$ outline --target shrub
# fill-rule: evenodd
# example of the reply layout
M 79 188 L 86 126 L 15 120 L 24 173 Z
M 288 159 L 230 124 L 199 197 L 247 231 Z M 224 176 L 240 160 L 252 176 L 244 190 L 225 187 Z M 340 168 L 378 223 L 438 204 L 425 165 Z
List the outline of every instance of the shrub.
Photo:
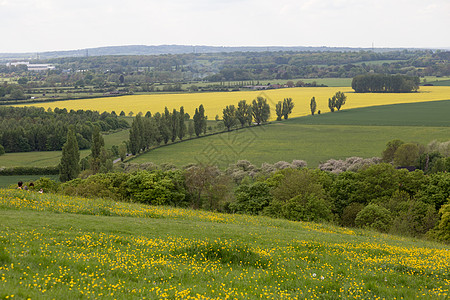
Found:
M 59 183 L 46 177 L 42 177 L 40 178 L 34 182 L 34 190 L 38 190 L 42 189 L 44 193 L 45 192 L 55 193 L 58 191 L 59 187 Z
M 359 227 L 366 228 L 371 228 L 383 232 L 387 232 L 390 228 L 392 222 L 391 213 L 387 209 L 376 204 L 369 204 L 360 211 L 357 215 L 355 221 L 355 225 Z
M 435 209 L 433 205 L 424 203 L 424 202 L 412 200 L 404 203 L 403 209 L 398 211 L 398 216 L 394 219 L 392 228 L 390 232 L 398 234 L 411 236 L 418 237 L 422 236 L 430 230 L 435 227 L 438 217 Z
M 438 224 L 436 229 L 434 230 L 433 234 L 436 239 L 443 242 L 450 243 L 450 202 L 449 204 L 450 198 L 447 199 L 447 204 L 442 206 L 442 207 L 439 212 L 440 216 L 440 220 Z
M 317 221 L 322 220 L 329 220 L 332 218 L 331 211 L 331 204 L 325 191 L 324 185 L 329 179 L 327 175 L 317 170 L 301 169 L 285 169 L 277 172 L 270 177 L 267 181 L 269 186 L 273 186 L 271 193 L 273 197 L 272 202 L 264 210 L 264 214 L 271 216 L 285 218 L 293 220 L 302 220 L 306 221 L 311 220 Z
M 1 144 L 0 147 L 0 155 L 1 155 L 5 154 L 5 150 L 3 146 Z
M 356 226 L 355 221 L 357 215 L 364 207 L 364 205 L 360 203 L 354 202 L 344 208 L 341 218 L 341 225 L 343 226 L 350 227 L 354 227 Z
M 399 166 L 414 166 L 419 158 L 419 148 L 417 144 L 411 143 L 407 143 L 399 146 L 397 150 L 395 151 L 394 156 L 394 165 Z
M 232 212 L 239 213 L 243 213 L 253 215 L 257 215 L 271 202 L 272 198 L 268 184 L 264 182 L 257 182 L 250 184 L 242 184 L 236 189 L 235 194 L 235 201 L 231 203 L 229 207 Z
M 186 198 L 183 181 L 183 176 L 181 171 L 168 171 L 164 172 L 160 170 L 153 171 L 155 172 L 142 171 L 138 171 L 130 175 L 126 183 L 126 190 L 127 194 L 132 200 L 143 203 L 155 205 L 162 205 L 183 206 L 183 203 Z
M 303 160 L 293 160 L 291 165 L 296 168 L 306 168 L 307 166 L 307 162 Z

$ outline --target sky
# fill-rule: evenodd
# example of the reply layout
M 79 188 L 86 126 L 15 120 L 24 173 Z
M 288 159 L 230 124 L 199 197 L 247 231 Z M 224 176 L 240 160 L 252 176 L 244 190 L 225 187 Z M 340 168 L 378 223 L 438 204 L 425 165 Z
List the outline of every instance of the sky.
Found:
M 63 0 L 0 0 L 0 53 L 11 52 L 37 52 L 80 49 L 107 46 L 134 45 L 175 45 L 242 46 L 304 46 L 361 47 L 390 48 L 404 47 L 413 48 L 450 48 L 450 0 L 266 0 Z

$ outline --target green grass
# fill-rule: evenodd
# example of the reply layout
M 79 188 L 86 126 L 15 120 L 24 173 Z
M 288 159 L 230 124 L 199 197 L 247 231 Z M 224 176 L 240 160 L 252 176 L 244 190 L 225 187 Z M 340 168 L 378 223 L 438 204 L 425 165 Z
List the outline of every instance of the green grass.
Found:
M 153 162 L 157 164 L 170 163 L 180 166 L 195 163 L 216 164 L 223 168 L 241 159 L 246 159 L 259 166 L 264 162 L 273 163 L 282 160 L 290 162 L 295 159 L 306 160 L 309 167 L 316 167 L 319 163 L 332 158 L 337 159 L 343 159 L 353 156 L 366 157 L 380 156 L 387 142 L 394 139 L 401 139 L 405 141 L 426 144 L 434 140 L 447 141 L 450 136 L 450 127 L 383 126 L 335 125 L 305 125 L 286 122 L 284 123 L 277 123 L 259 128 L 246 129 L 192 140 L 152 150 L 131 161 L 135 163 Z
M 58 180 L 58 175 L 13 175 L 9 176 L 0 176 L 0 188 L 6 188 L 12 185 L 18 186 L 17 185 L 18 181 L 22 181 L 24 184 L 29 185 L 30 182 L 33 182 L 42 177 L 47 177 L 52 179 L 53 180 Z
M 450 127 L 450 100 L 445 101 L 440 101 L 416 103 L 378 106 L 345 110 L 345 105 L 342 111 L 332 113 L 328 113 L 320 115 L 302 117 L 293 119 L 289 121 L 290 123 L 301 124 L 328 125 L 337 125 L 386 126 L 419 126 Z
M 238 215 L 229 215 L 172 208 L 154 207 L 101 200 L 67 197 L 12 190 L 0 190 L 0 298 L 27 299 L 74 299 L 79 298 L 124 299 L 222 299 L 228 297 L 232 299 L 378 299 L 447 299 L 449 294 L 449 270 L 450 266 L 449 247 L 440 244 L 380 234 L 362 230 L 351 230 L 332 226 Z
M 432 81 L 426 83 L 433 84 L 435 86 L 450 86 L 450 80 L 440 80 L 436 81 Z

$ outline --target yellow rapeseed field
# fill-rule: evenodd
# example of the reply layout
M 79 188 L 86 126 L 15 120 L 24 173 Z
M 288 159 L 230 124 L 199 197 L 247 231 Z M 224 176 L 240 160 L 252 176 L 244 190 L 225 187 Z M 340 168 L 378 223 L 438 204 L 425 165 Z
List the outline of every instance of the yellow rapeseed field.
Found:
M 387 94 L 377 93 L 356 93 L 349 87 L 317 87 L 289 88 L 261 91 L 218 92 L 204 93 L 164 94 L 140 95 L 133 95 L 108 98 L 98 98 L 78 100 L 62 101 L 40 104 L 31 104 L 27 106 L 38 106 L 52 109 L 57 108 L 94 110 L 102 112 L 106 111 L 119 113 L 123 110 L 127 115 L 131 111 L 135 114 L 141 112 L 145 114 L 148 110 L 153 113 L 164 111 L 164 107 L 168 107 L 171 112 L 173 108 L 179 110 L 180 106 L 184 106 L 186 112 L 192 116 L 196 107 L 203 103 L 207 115 L 212 119 L 217 115 L 222 116 L 222 111 L 225 106 L 232 104 L 237 105 L 238 101 L 246 99 L 248 103 L 259 96 L 267 98 L 272 110 L 272 120 L 276 117 L 274 110 L 277 102 L 291 96 L 295 104 L 291 117 L 296 117 L 310 114 L 309 105 L 312 97 L 316 97 L 317 109 L 323 112 L 328 112 L 328 101 L 338 90 L 347 94 L 347 101 L 342 109 L 346 109 L 371 106 L 405 103 L 445 100 L 450 99 L 450 87 L 442 86 L 431 86 L 429 87 L 420 87 L 419 93 L 391 93 Z

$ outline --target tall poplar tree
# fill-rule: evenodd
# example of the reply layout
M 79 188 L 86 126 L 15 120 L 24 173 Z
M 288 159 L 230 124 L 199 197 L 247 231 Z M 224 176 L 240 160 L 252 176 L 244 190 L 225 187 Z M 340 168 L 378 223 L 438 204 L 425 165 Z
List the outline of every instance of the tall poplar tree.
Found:
M 311 99 L 310 106 L 311 114 L 314 115 L 316 110 L 317 106 L 316 102 L 315 97 L 312 97 Z
M 67 140 L 62 149 L 62 157 L 59 166 L 59 178 L 61 182 L 65 182 L 77 178 L 80 172 L 80 167 L 79 163 L 80 157 L 78 143 L 73 129 L 69 128 L 67 135 Z
M 95 126 L 93 130 L 92 138 L 91 155 L 91 170 L 92 170 L 94 174 L 99 172 L 101 165 L 101 161 L 102 149 L 104 149 L 104 140 L 100 133 L 100 131 L 99 127 Z
M 182 106 L 180 107 L 179 118 L 178 135 L 179 139 L 182 140 L 186 134 L 186 130 L 185 117 L 184 107 Z

